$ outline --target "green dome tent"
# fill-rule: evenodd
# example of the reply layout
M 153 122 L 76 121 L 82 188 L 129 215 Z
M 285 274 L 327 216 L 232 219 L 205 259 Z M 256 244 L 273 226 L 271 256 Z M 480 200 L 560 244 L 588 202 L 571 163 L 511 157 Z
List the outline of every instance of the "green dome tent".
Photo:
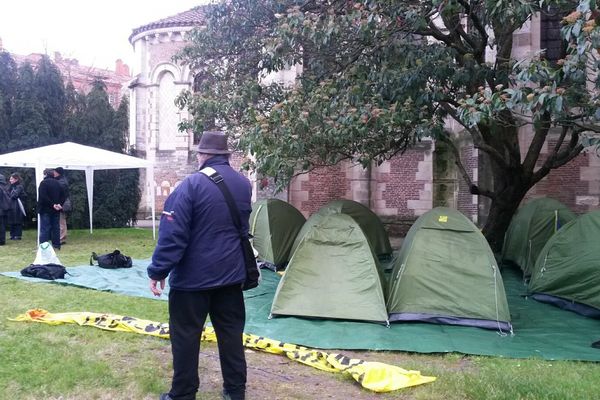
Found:
M 583 215 L 565 225 L 554 235 L 548 241 L 540 253 L 534 266 L 529 284 L 529 291 L 535 299 L 567 309 L 589 317 L 600 318 L 600 209 Z
M 520 267 L 525 278 L 529 277 L 538 255 L 550 237 L 565 224 L 576 218 L 575 214 L 559 201 L 549 198 L 539 198 L 530 201 L 519 208 L 513 217 L 506 233 L 501 257 L 503 263 L 512 262 Z
M 250 216 L 250 233 L 253 237 L 253 246 L 257 250 L 259 259 L 280 267 L 284 265 L 288 262 L 291 255 L 290 251 L 296 237 L 306 220 L 304 216 L 294 207 L 285 201 L 274 199 L 259 200 L 252 205 L 252 212 Z
M 344 199 L 331 202 L 321 207 L 315 214 L 322 214 L 320 215 L 341 213 L 350 216 L 357 222 L 364 232 L 374 252 L 378 256 L 385 257 L 391 255 L 393 251 L 390 244 L 389 238 L 379 217 L 367 207 L 357 202 L 351 200 Z M 311 229 L 313 221 L 309 219 L 300 231 L 292 248 L 292 254 L 305 233 Z
M 298 245 L 277 288 L 272 305 L 271 316 L 281 315 L 382 322 L 387 322 L 383 280 L 377 260 L 361 228 L 355 220 L 344 214 L 332 214 L 328 215 L 312 215 L 313 223 Z
M 503 283 L 493 254 L 486 240 L 477 227 L 459 211 L 439 206 L 419 217 L 410 229 L 395 262 L 389 285 L 387 305 L 390 321 L 417 321 L 456 325 L 472 326 L 490 329 L 511 331 L 510 316 Z

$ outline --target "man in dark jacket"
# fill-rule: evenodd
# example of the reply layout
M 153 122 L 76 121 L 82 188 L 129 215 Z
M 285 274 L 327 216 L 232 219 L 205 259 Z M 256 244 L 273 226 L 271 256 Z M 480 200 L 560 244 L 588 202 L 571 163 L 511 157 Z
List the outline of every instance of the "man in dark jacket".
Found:
M 160 395 L 161 400 L 195 399 L 199 385 L 198 366 L 201 333 L 208 314 L 216 333 L 223 380 L 223 397 L 227 399 L 245 399 L 246 365 L 242 337 L 245 321 L 245 309 L 241 285 L 246 275 L 239 231 L 235 226 L 225 199 L 217 186 L 204 173 L 195 173 L 184 180 L 166 200 L 160 223 L 158 242 L 148 269 L 151 290 L 157 297 L 162 293 L 165 278 L 169 275 L 169 321 L 174 373 L 170 392 Z M 230 191 L 240 213 L 243 234 L 248 234 L 248 222 L 251 209 L 251 186 L 248 180 L 230 166 L 226 135 L 221 132 L 203 132 L 198 149 L 198 161 L 200 169 L 211 167 L 219 173 Z
M 39 243 L 51 241 L 54 248 L 60 249 L 60 229 L 59 224 L 60 212 L 65 199 L 65 194 L 60 184 L 54 177 L 54 169 L 46 169 L 44 172 L 44 178 L 40 184 L 38 190 L 38 213 L 40 217 L 40 228 Z
M 7 219 L 10 208 L 10 199 L 6 185 L 6 179 L 4 175 L 0 174 L 0 245 L 5 245 L 6 241 L 6 231 Z

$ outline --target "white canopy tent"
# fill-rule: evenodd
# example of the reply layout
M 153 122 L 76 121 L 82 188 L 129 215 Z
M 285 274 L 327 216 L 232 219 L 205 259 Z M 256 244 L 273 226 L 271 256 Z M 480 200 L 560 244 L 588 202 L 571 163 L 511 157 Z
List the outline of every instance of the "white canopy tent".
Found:
M 68 142 L 51 145 L 20 151 L 0 155 L 0 167 L 35 168 L 36 184 L 36 189 L 43 179 L 43 171 L 47 168 L 61 167 L 66 170 L 81 170 L 85 171 L 89 212 L 90 234 L 93 230 L 93 179 L 95 170 L 116 169 L 129 169 L 146 168 L 146 182 L 147 198 L 151 203 L 153 235 L 156 238 L 155 205 L 154 170 L 152 162 L 142 159 L 89 146 Z M 39 231 L 39 217 L 38 219 L 38 233 Z

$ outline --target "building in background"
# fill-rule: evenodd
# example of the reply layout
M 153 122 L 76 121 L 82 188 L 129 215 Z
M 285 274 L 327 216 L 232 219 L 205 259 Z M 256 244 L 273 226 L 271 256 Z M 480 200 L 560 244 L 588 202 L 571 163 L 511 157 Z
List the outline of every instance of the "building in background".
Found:
M 192 132 L 179 132 L 178 124 L 189 117 L 187 112 L 179 110 L 174 103 L 175 98 L 183 90 L 190 89 L 194 78 L 188 68 L 172 61 L 172 57 L 185 45 L 185 34 L 201 24 L 204 15 L 201 6 L 188 11 L 134 28 L 129 38 L 134 50 L 133 80 L 129 83 L 130 99 L 130 144 L 135 148 L 138 155 L 154 162 L 155 166 L 156 204 L 160 211 L 166 198 L 182 180 L 194 170 L 195 157 L 193 153 L 194 141 Z M 142 210 L 140 218 L 148 217 L 148 210 Z M 148 203 L 142 200 L 141 204 Z
M 91 90 L 94 82 L 100 80 L 105 84 L 110 103 L 115 109 L 119 106 L 121 99 L 124 95 L 128 95 L 128 89 L 127 85 L 131 78 L 129 67 L 120 59 L 115 60 L 115 69 L 113 70 L 98 68 L 91 66 L 80 65 L 77 59 L 69 58 L 63 58 L 60 52 L 55 52 L 50 58 L 60 71 L 64 79 L 65 83 L 71 82 L 77 91 L 86 95 Z M 28 62 L 34 67 L 44 55 L 40 53 L 32 53 L 28 55 L 22 55 L 10 53 L 9 49 L 3 49 L 2 42 L 0 38 L 0 51 L 7 51 L 12 57 L 18 65 Z
M 379 215 L 392 233 L 402 235 L 417 217 L 436 206 L 446 206 L 458 209 L 475 222 L 482 223 L 487 213 L 489 205 L 485 198 L 471 195 L 454 164 L 452 153 L 440 143 L 425 140 L 406 152 L 378 166 L 374 163 L 366 169 L 345 161 L 333 167 L 319 169 L 295 178 L 286 191 L 277 195 L 298 208 L 306 217 L 329 201 L 341 198 L 351 199 L 365 204 Z M 194 171 L 195 165 L 193 133 L 178 131 L 178 123 L 189 117 L 186 111 L 179 110 L 173 102 L 182 89 L 193 89 L 194 75 L 187 67 L 173 62 L 172 58 L 185 44 L 187 32 L 201 25 L 204 17 L 203 6 L 192 9 L 134 29 L 129 39 L 134 48 L 136 61 L 133 67 L 134 77 L 130 85 L 131 112 L 130 129 L 130 143 L 134 144 L 140 155 L 155 162 L 157 206 L 160 210 L 165 199 L 186 176 Z M 600 204 L 600 155 L 588 151 L 561 168 L 554 170 L 528 193 L 527 197 L 552 196 L 579 213 L 598 208 Z M 560 17 L 549 14 L 535 18 L 514 34 L 515 49 L 513 56 L 517 58 L 546 48 L 548 57 L 561 58 Z M 463 161 L 475 184 L 489 180 L 485 157 L 473 147 L 468 135 L 462 135 L 458 126 L 454 130 L 459 137 L 464 137 L 462 149 Z M 253 179 L 255 199 L 272 196 L 270 181 L 266 178 Z M 285 81 L 294 81 L 301 69 L 291 69 L 270 78 Z M 525 150 L 533 133 L 524 129 L 520 140 Z M 241 161 L 239 156 L 233 163 Z

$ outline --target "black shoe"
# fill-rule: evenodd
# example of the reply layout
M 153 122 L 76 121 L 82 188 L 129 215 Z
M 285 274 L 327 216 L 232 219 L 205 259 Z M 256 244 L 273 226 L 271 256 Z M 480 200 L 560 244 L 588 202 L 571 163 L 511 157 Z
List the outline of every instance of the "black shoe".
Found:
M 4 242 L 0 242 L 0 246 L 6 245 L 6 243 Z
M 162 393 L 159 398 L 159 400 L 173 400 L 171 396 L 170 397 L 169 393 Z
M 222 399 L 225 400 L 245 400 L 245 392 L 231 393 L 226 392 L 228 391 L 223 390 L 222 395 Z

